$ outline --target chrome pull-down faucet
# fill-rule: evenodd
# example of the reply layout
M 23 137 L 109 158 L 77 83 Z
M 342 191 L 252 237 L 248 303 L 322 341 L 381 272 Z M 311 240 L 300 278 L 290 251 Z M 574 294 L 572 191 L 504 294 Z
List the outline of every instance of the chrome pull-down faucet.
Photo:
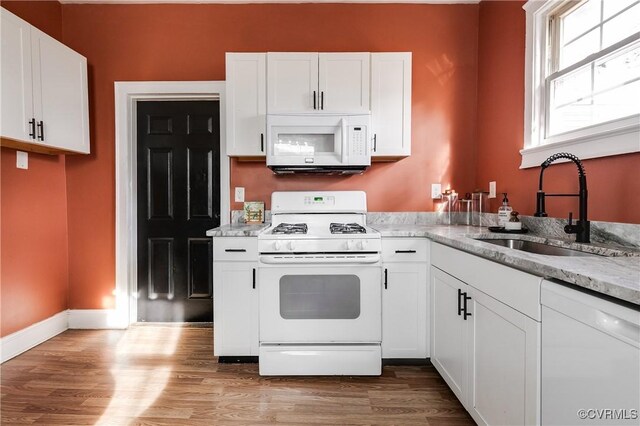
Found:
M 587 195 L 588 197 L 586 177 L 582 163 L 579 158 L 572 154 L 568 153 L 559 153 L 551 156 L 541 164 L 541 168 L 539 182 L 539 188 L 537 194 L 536 211 L 534 216 L 539 217 L 546 217 L 545 206 L 545 196 L 558 196 L 579 197 L 579 218 L 575 225 L 573 223 L 573 213 L 569 212 L 569 223 L 564 227 L 564 231 L 568 234 L 576 234 L 576 242 L 586 243 L 590 243 L 590 223 L 587 219 Z M 543 175 L 546 168 L 558 159 L 567 159 L 575 163 L 578 169 L 579 187 L 579 194 L 546 194 L 543 190 Z

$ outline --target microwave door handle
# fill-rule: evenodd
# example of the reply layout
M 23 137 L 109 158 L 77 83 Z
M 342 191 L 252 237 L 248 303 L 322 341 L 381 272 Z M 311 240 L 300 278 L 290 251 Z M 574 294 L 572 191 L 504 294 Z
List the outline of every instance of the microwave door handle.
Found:
M 342 118 L 340 122 L 341 126 L 342 137 L 341 138 L 341 162 L 340 160 L 341 165 L 345 165 L 345 156 L 347 149 L 348 138 L 347 135 L 347 123 L 346 119 Z

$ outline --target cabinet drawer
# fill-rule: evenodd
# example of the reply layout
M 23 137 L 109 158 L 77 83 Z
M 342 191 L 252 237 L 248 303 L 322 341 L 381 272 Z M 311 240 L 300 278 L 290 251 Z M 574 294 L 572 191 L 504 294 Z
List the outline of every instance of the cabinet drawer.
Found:
M 257 260 L 257 238 L 253 237 L 218 237 L 213 239 L 213 261 L 248 261 Z
M 429 261 L 429 241 L 423 238 L 398 238 L 390 239 L 382 238 L 382 256 L 383 262 L 425 262 Z

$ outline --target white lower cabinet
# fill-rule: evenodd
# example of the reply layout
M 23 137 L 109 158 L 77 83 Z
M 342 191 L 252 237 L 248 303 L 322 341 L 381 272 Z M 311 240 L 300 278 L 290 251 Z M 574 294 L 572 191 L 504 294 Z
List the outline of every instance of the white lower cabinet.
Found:
M 382 302 L 382 357 L 388 359 L 398 359 L 402 358 L 423 359 L 429 357 L 428 296 L 428 246 L 429 242 L 425 239 L 408 239 L 383 239 L 383 279 Z
M 513 276 L 500 274 L 502 265 L 437 244 L 432 244 L 431 291 L 431 361 L 436 368 L 476 422 L 482 425 L 540 425 L 540 321 L 530 317 L 499 300 L 501 286 L 508 286 L 507 292 L 512 292 L 512 288 L 521 285 L 525 287 L 539 286 L 540 278 L 519 271 Z M 461 269 L 464 273 L 466 282 L 454 277 Z M 513 299 L 516 306 L 531 306 L 527 302 Z M 470 265 L 474 265 L 473 274 L 468 273 Z M 478 288 L 492 292 L 491 296 Z
M 258 356 L 259 349 L 258 332 L 259 327 L 258 316 L 257 255 L 257 238 L 213 238 L 214 251 L 213 268 L 214 292 L 214 356 Z
M 460 294 L 468 288 L 466 284 L 458 280 L 436 268 L 431 267 L 431 361 L 460 401 L 464 403 L 467 386 L 467 368 L 468 364 L 466 355 L 467 347 L 467 323 L 463 321 L 459 313 Z
M 539 345 L 540 323 L 475 289 L 470 287 L 467 313 L 472 314 L 468 319 L 468 384 L 467 409 L 478 424 L 495 425 L 525 425 L 539 424 L 539 376 L 540 352 Z

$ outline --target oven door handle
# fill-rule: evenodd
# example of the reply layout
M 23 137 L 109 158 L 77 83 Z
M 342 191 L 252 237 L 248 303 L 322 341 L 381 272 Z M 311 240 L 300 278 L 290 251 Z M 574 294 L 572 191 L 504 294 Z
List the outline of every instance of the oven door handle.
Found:
M 372 264 L 380 262 L 380 255 L 369 255 L 357 258 L 351 257 L 337 257 L 325 256 L 311 257 L 313 256 L 301 257 L 260 256 L 259 261 L 264 264 L 296 264 L 294 265 L 303 264 Z

